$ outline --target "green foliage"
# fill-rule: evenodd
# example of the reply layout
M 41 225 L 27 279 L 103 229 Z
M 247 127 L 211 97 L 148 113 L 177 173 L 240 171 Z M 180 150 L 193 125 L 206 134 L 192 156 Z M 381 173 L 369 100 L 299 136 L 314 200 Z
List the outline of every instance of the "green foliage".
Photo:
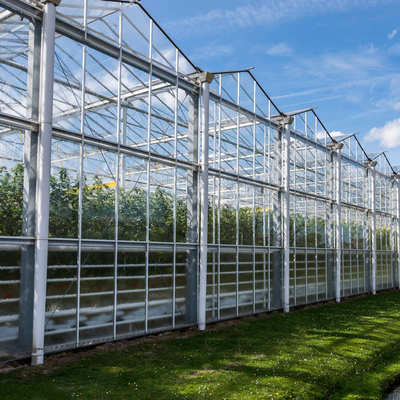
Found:
M 144 241 L 146 238 L 146 192 L 142 189 L 136 188 L 131 191 L 120 190 L 119 197 L 119 225 L 118 232 L 120 240 L 125 240 Z
M 23 164 L 16 164 L 16 166 L 11 169 L 11 173 L 4 167 L 0 167 L 0 236 L 21 236 L 22 225 L 23 183 L 23 179 L 24 171 Z
M 87 185 L 85 181 L 82 188 L 82 238 L 101 239 L 109 239 L 111 240 L 115 238 L 115 191 L 103 183 L 99 177 L 95 175 L 93 185 Z
M 58 173 L 51 176 L 50 181 L 50 196 L 49 219 L 49 237 L 74 238 L 78 237 L 78 201 L 79 181 L 72 182 L 66 169 L 62 168 Z
M 61 168 L 57 173 L 52 175 L 50 180 L 49 237 L 70 238 L 78 238 L 79 198 L 79 179 L 72 179 L 65 168 Z M 82 237 L 94 239 L 114 239 L 115 231 L 115 190 L 102 182 L 101 178 L 96 175 L 91 183 L 83 182 L 82 193 Z M 0 168 L 0 236 L 20 236 L 22 228 L 23 202 L 23 187 L 24 171 L 23 164 L 18 164 L 9 171 L 4 167 Z M 119 190 L 119 240 L 145 241 L 146 237 L 146 192 L 138 187 L 131 190 Z M 157 187 L 150 195 L 150 240 L 155 241 L 173 241 L 173 195 Z M 186 200 L 178 199 L 176 203 L 176 224 L 178 241 L 186 241 L 187 219 Z
M 236 223 L 238 218 L 239 225 L 238 240 L 240 245 L 252 245 L 254 240 L 257 245 L 263 245 L 265 238 L 265 244 L 278 245 L 273 239 L 273 211 L 255 208 L 253 217 L 253 209 L 249 207 L 240 207 L 237 214 L 236 208 L 228 204 L 222 204 L 220 211 L 220 244 L 236 244 L 237 238 Z M 82 196 L 82 237 L 90 239 L 115 239 L 115 188 L 103 183 L 99 176 L 95 176 L 92 182 L 83 181 Z M 65 168 L 61 168 L 57 173 L 52 175 L 50 182 L 50 204 L 49 237 L 78 238 L 79 180 L 70 176 Z M 0 167 L 0 236 L 20 236 L 22 229 L 24 164 L 17 164 L 10 170 Z M 147 198 L 146 191 L 140 188 L 119 189 L 119 211 L 118 232 L 120 240 L 146 241 L 146 220 Z M 169 242 L 173 241 L 173 197 L 170 191 L 157 188 L 150 193 L 149 203 L 150 241 Z M 325 221 L 324 217 L 306 218 L 301 214 L 290 215 L 290 245 L 300 247 L 318 247 L 322 248 L 326 246 Z M 342 222 L 344 248 L 364 248 L 363 226 L 352 222 Z M 186 199 L 178 197 L 176 201 L 176 237 L 178 242 L 187 242 L 188 211 Z M 218 222 L 218 209 L 209 204 L 208 238 L 210 243 L 217 242 L 218 226 L 213 224 Z M 377 229 L 377 250 L 390 250 L 390 231 L 386 228 Z M 268 231 L 268 218 L 271 231 Z M 215 229 L 215 238 L 212 236 Z
M 154 193 L 151 193 L 150 200 L 150 240 L 155 241 L 172 241 L 173 237 L 173 197 L 165 191 L 157 187 Z
M 248 245 L 253 245 L 253 211 L 250 207 L 239 208 L 239 244 Z
M 232 206 L 226 205 L 221 205 L 220 212 L 220 243 L 225 244 L 236 244 L 236 210 Z

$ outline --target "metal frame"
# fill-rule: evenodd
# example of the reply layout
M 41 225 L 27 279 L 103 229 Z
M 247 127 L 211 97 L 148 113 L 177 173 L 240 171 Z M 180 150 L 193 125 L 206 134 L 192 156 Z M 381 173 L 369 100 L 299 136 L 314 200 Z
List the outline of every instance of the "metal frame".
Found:
M 3 228 L 0 247 L 4 255 L 0 267 L 0 287 L 6 294 L 0 301 L 0 349 L 11 358 L 31 356 L 33 364 L 41 364 L 45 353 L 192 325 L 205 329 L 207 322 L 278 309 L 288 312 L 292 306 L 327 300 L 399 286 L 400 177 L 383 152 L 366 154 L 355 134 L 332 138 L 313 108 L 283 114 L 273 102 L 249 69 L 210 74 L 193 65 L 141 5 L 91 5 L 89 0 L 69 8 L 49 2 L 44 4 L 19 0 L 0 0 L 0 45 L 7 56 L 0 59 L 2 77 L 0 95 L 0 180 L 5 189 L 12 178 L 22 185 L 16 188 L 25 194 L 13 204 L 19 211 L 1 218 L 15 218 Z M 81 62 L 75 55 L 82 51 Z

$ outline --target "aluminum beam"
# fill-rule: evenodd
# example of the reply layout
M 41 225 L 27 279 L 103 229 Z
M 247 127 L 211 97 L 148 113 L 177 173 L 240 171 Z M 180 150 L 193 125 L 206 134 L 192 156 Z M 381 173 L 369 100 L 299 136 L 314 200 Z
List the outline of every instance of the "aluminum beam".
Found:
M 283 181 L 282 170 L 283 163 L 282 162 L 282 130 L 281 128 L 274 131 L 275 135 L 274 141 L 275 147 L 275 152 L 276 156 L 273 165 L 274 180 L 279 186 L 280 190 L 274 193 L 272 202 L 273 214 L 272 220 L 273 224 L 272 231 L 272 245 L 280 248 L 280 251 L 273 252 L 272 257 L 273 281 L 273 293 L 272 300 L 274 308 L 282 308 L 282 185 Z
M 377 268 L 377 248 L 376 225 L 376 167 L 376 163 L 371 163 L 370 168 L 370 196 L 372 212 L 371 215 L 371 236 L 372 244 L 371 242 L 372 258 L 371 286 L 372 294 L 376 294 Z
M 21 266 L 20 289 L 19 320 L 19 351 L 31 351 L 32 341 L 34 289 L 35 249 L 34 245 L 28 245 L 21 248 Z M 25 130 L 24 139 L 24 177 L 22 235 L 30 237 L 35 236 L 36 200 L 37 150 L 38 135 L 36 131 Z M 28 67 L 31 72 L 27 77 L 27 119 L 31 121 L 37 121 L 39 116 L 39 111 L 40 67 L 41 45 L 41 33 L 42 23 L 34 20 L 29 23 L 29 38 Z
M 106 40 L 95 35 L 89 31 L 86 31 L 70 24 L 62 19 L 56 17 L 56 32 L 62 35 L 74 40 L 111 57 L 118 59 L 120 51 L 118 44 Z M 43 19 L 42 11 L 27 3 L 16 0 L 0 0 L 0 6 L 24 16 L 40 21 Z M 146 72 L 150 71 L 149 59 L 144 56 L 140 57 L 138 54 L 124 48 L 122 51 L 122 62 L 123 62 L 142 71 Z M 164 81 L 175 84 L 176 80 L 176 76 L 174 72 L 168 70 L 156 64 L 152 64 L 152 75 Z M 188 79 L 183 78 L 183 75 L 180 80 L 180 86 L 190 91 L 195 89 L 196 85 Z
M 196 323 L 198 311 L 198 266 L 199 258 L 198 249 L 187 251 L 186 280 L 186 323 Z M 199 242 L 198 209 L 198 183 L 199 175 L 197 170 L 187 170 L 187 242 L 195 244 Z M 189 122 L 188 145 L 188 156 L 191 163 L 198 164 L 199 151 L 198 147 L 199 141 L 199 94 L 193 94 L 189 100 Z
M 199 299 L 199 308 L 198 325 L 200 330 L 205 330 L 206 324 L 206 299 L 207 277 L 207 255 L 208 233 L 208 174 L 209 152 L 209 82 L 206 81 L 202 83 L 202 111 L 203 115 L 202 128 L 202 147 L 201 170 L 200 182 L 201 204 L 201 219 L 200 242 L 200 276 Z
M 283 302 L 284 312 L 289 312 L 290 292 L 290 221 L 290 135 L 290 130 L 291 132 L 290 124 L 284 124 L 285 139 L 284 158 L 283 157 L 284 165 L 284 184 L 283 188 L 284 192 L 284 201 L 283 205 L 284 209 L 283 216 L 283 234 L 284 239 L 283 243 L 284 257 L 284 289 Z
M 341 153 L 343 145 L 336 148 L 336 236 L 337 240 L 336 269 L 336 287 L 335 292 L 336 302 L 341 302 L 341 275 L 342 253 L 342 229 L 341 222 L 342 218 L 341 213 L 341 197 L 342 175 L 342 155 Z
M 39 104 L 39 119 L 40 125 L 38 147 L 38 164 L 36 198 L 37 209 L 36 230 L 35 255 L 34 300 L 33 336 L 32 349 L 32 365 L 38 365 L 43 363 L 44 349 L 45 316 L 47 267 L 48 247 L 49 217 L 50 186 L 51 152 L 53 97 L 54 60 L 55 38 L 55 5 L 48 1 L 44 7 L 42 37 L 41 62 L 41 74 L 40 78 L 41 96 Z

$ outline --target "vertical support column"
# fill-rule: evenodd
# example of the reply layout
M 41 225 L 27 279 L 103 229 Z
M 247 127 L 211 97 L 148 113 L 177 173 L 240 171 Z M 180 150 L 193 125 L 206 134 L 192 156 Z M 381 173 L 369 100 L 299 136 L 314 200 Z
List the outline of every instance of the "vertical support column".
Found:
M 76 291 L 77 295 L 76 312 L 76 338 L 77 348 L 80 344 L 80 316 L 81 294 L 81 282 L 82 260 L 82 234 L 83 202 L 84 162 L 85 138 L 85 122 L 86 84 L 86 61 L 87 53 L 86 46 L 83 46 L 82 53 L 82 81 L 81 114 L 81 135 L 79 176 L 79 189 L 78 212 L 78 246 L 77 269 L 77 287 Z M 86 8 L 87 0 L 85 2 L 85 10 Z
M 198 285 L 198 249 L 187 250 L 186 273 L 186 324 L 197 323 L 198 297 L 197 289 Z M 187 170 L 187 242 L 197 244 L 199 228 L 198 223 L 198 170 Z M 199 123 L 199 96 L 198 92 L 189 95 L 189 117 L 188 140 L 188 159 L 193 164 L 198 165 Z
M 273 246 L 282 248 L 283 254 L 283 261 L 282 258 L 282 252 L 274 249 L 273 258 L 274 279 L 273 300 L 273 306 L 279 308 L 283 306 L 285 312 L 289 312 L 289 304 L 290 292 L 289 288 L 290 278 L 290 251 L 289 247 L 290 243 L 290 149 L 290 126 L 294 119 L 284 115 L 272 119 L 273 121 L 281 126 L 275 131 L 274 150 L 274 170 L 275 182 L 281 186 L 281 191 L 274 194 L 273 209 Z M 284 133 L 284 153 L 282 149 L 283 131 Z M 283 273 L 283 287 L 282 284 L 282 271 Z M 283 272 L 282 269 L 282 260 L 283 262 Z
M 376 166 L 376 162 L 370 162 L 371 174 L 371 205 L 372 213 L 371 215 L 372 219 L 371 223 L 372 235 L 371 234 L 372 240 L 371 246 L 372 250 L 372 274 L 371 281 L 372 279 L 371 286 L 372 294 L 376 294 L 376 286 L 377 264 L 377 251 L 376 228 L 376 201 L 375 197 L 376 189 L 376 172 L 375 168 Z
M 86 67 L 87 51 L 86 46 L 82 46 L 82 78 L 81 83 L 82 87 L 81 96 L 81 124 L 80 128 L 81 138 L 79 160 L 80 158 L 79 169 L 79 189 L 78 212 L 78 247 L 76 293 L 77 293 L 76 300 L 76 344 L 78 348 L 80 345 L 80 323 L 81 301 L 81 283 L 82 261 L 82 229 L 83 207 L 83 193 L 84 171 L 85 134 L 85 126 L 86 106 L 85 108 L 86 100 L 86 73 L 87 75 Z M 88 0 L 84 0 L 84 22 L 85 38 L 87 38 L 87 4 Z
M 44 347 L 45 311 L 48 246 L 49 214 L 50 188 L 51 158 L 51 148 L 53 104 L 54 59 L 55 43 L 55 7 L 59 4 L 59 0 L 52 0 L 45 3 L 43 14 L 43 19 L 40 80 L 39 125 L 38 154 L 36 196 L 37 215 L 36 220 L 35 263 L 33 318 L 32 359 L 32 365 L 43 364 Z
M 18 340 L 19 352 L 30 352 L 32 344 L 33 308 L 34 266 L 35 254 L 33 245 L 23 245 L 21 251 L 20 301 L 19 306 L 19 323 Z M 35 237 L 35 207 L 37 163 L 37 148 L 38 136 L 37 132 L 25 131 L 24 138 L 24 158 L 23 207 L 22 236 Z M 41 33 L 42 23 L 34 20 L 29 22 L 28 72 L 27 77 L 27 106 L 26 104 L 27 119 L 36 122 L 39 118 L 39 97 L 40 79 Z
M 152 113 L 152 96 L 153 74 L 153 20 L 150 18 L 149 37 L 149 58 L 150 62 L 149 69 L 148 94 L 148 104 L 147 137 L 147 150 L 149 154 L 147 162 L 147 172 L 146 205 L 146 248 L 145 271 L 145 333 L 148 333 L 149 311 L 149 275 L 150 253 L 150 211 L 151 169 L 151 147 Z
M 176 323 L 176 294 L 177 272 L 177 217 L 176 219 L 177 211 L 177 188 L 178 176 L 177 157 L 178 135 L 178 122 L 179 90 L 179 53 L 178 49 L 175 49 L 175 70 L 176 74 L 175 79 L 174 102 L 174 146 L 173 153 L 175 161 L 173 176 L 173 246 L 173 268 L 172 275 L 173 283 L 172 288 L 173 292 L 172 301 L 173 301 L 172 308 L 172 326 L 174 330 Z
M 127 107 L 122 107 L 122 128 L 121 126 L 122 132 L 121 143 L 122 145 L 126 145 L 127 128 Z M 124 190 L 126 186 L 126 158 L 125 154 L 121 154 L 120 156 L 121 160 L 121 169 L 120 188 Z
M 341 192 L 342 176 L 341 155 L 341 151 L 343 147 L 343 143 L 335 143 L 333 147 L 336 152 L 336 230 L 337 246 L 336 271 L 335 294 L 336 302 L 340 303 L 341 295 L 341 274 L 342 252 L 342 241 L 341 218 Z
M 215 135 L 218 131 L 218 164 L 217 164 L 219 172 L 218 179 L 218 188 L 217 219 L 217 241 L 218 245 L 217 264 L 217 303 L 218 301 L 217 310 L 217 319 L 219 320 L 221 316 L 221 251 L 221 230 L 220 226 L 221 216 L 221 153 L 222 131 L 221 127 L 222 115 L 222 74 L 220 74 L 219 77 L 218 93 L 219 97 L 218 108 L 218 115 L 217 119 L 218 123 L 218 130 L 219 131 L 215 130 Z
M 272 193 L 273 198 L 272 231 L 272 246 L 275 247 L 272 251 L 272 257 L 273 280 L 273 295 L 271 301 L 274 308 L 282 308 L 282 272 L 281 268 L 282 264 L 282 253 L 278 248 L 282 246 L 282 191 Z M 280 186 L 282 185 L 282 129 L 276 129 L 274 132 L 274 152 L 273 150 L 274 158 L 273 162 L 274 176 L 274 183 Z
M 284 170 L 284 213 L 283 226 L 284 240 L 283 244 L 284 252 L 284 298 L 283 300 L 284 312 L 289 312 L 290 292 L 290 218 L 290 126 L 291 120 L 288 124 L 285 120 L 284 130 L 285 134 Z
M 120 149 L 121 141 L 121 112 L 122 72 L 122 40 L 123 22 L 122 11 L 119 14 L 119 22 L 118 26 L 119 30 L 119 46 L 118 69 L 117 77 L 118 81 L 117 118 L 116 125 L 117 147 L 115 174 L 115 206 L 114 210 L 115 214 L 114 222 L 115 220 L 114 241 L 114 266 L 113 311 L 113 339 L 116 340 L 117 336 L 117 317 L 118 295 L 118 253 L 119 249 L 118 244 L 119 230 L 119 196 L 121 179 L 120 178 L 120 166 L 121 158 L 120 160 L 121 153 Z
M 369 233 L 370 229 L 369 220 L 369 211 L 365 211 L 363 217 L 363 236 L 364 258 L 364 265 L 365 263 L 364 272 L 364 280 L 365 284 L 364 291 L 368 293 L 371 289 L 370 269 L 370 238 Z M 370 193 L 369 186 L 369 171 L 366 167 L 364 178 L 364 188 L 363 192 L 364 198 L 364 206 L 366 202 L 368 207 L 369 191 Z
M 207 246 L 208 236 L 208 181 L 209 135 L 209 85 L 213 79 L 213 75 L 207 72 L 199 73 L 198 79 L 202 89 L 202 115 L 203 119 L 202 124 L 202 147 L 201 170 L 200 182 L 201 198 L 201 220 L 200 243 L 200 276 L 199 299 L 199 305 L 198 326 L 200 330 L 205 330 L 206 324 L 206 297 L 207 275 L 207 256 L 208 250 Z
M 328 211 L 327 209 L 326 228 L 327 241 L 326 245 L 329 250 L 327 252 L 327 296 L 330 300 L 335 297 L 334 271 L 335 267 L 334 260 L 334 223 L 335 207 L 334 198 L 335 200 L 334 189 L 334 170 L 335 160 L 334 153 L 331 151 L 327 157 L 326 174 L 327 196 L 330 201 Z

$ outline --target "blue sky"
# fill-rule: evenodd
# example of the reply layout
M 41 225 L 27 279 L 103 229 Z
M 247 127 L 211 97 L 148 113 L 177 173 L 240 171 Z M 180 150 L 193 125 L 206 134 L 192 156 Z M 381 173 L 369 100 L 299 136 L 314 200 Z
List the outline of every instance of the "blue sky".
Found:
M 388 150 L 387 156 L 393 165 L 400 165 L 400 0 L 228 0 L 196 2 L 177 0 L 141 0 L 143 4 L 153 16 L 193 61 L 203 69 L 213 71 L 255 67 L 253 73 L 283 112 L 317 105 L 317 112 L 329 131 L 339 131 L 345 133 L 360 132 L 359 138 L 367 151 Z

